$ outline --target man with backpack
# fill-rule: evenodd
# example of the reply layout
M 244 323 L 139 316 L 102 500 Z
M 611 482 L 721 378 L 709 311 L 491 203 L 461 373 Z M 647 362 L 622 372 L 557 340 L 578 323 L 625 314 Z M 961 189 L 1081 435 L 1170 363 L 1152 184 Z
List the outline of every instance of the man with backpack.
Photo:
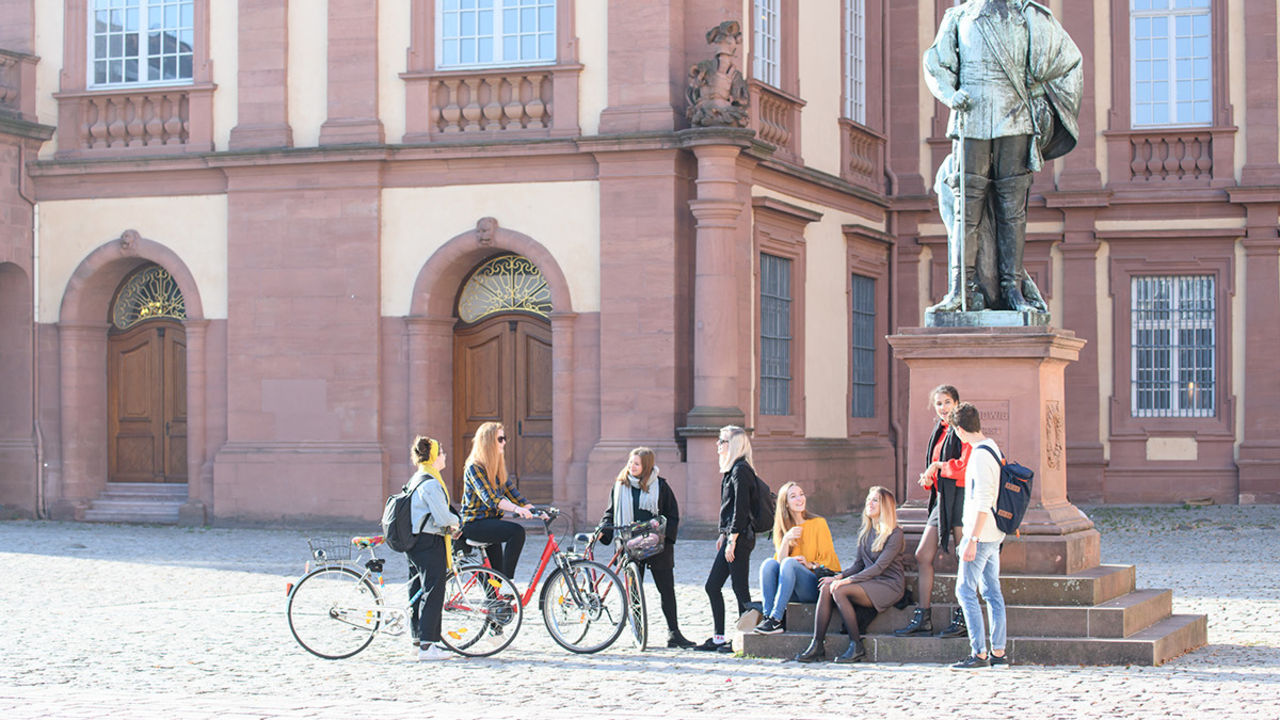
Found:
M 956 596 L 963 610 L 972 652 L 968 657 L 954 664 L 952 668 L 967 669 L 987 667 L 1007 667 L 1010 661 L 1005 652 L 1006 638 L 1006 620 L 1005 605 L 999 581 L 1001 544 L 1006 536 L 995 523 L 994 512 L 1000 485 L 1001 467 L 999 447 L 982 433 L 979 412 L 972 403 L 960 403 L 951 411 L 950 424 L 962 442 L 972 447 L 965 473 L 963 528 L 959 549 L 960 559 L 956 588 Z M 991 626 L 990 639 L 991 651 L 988 655 L 984 620 L 978 598 L 979 593 L 986 602 Z

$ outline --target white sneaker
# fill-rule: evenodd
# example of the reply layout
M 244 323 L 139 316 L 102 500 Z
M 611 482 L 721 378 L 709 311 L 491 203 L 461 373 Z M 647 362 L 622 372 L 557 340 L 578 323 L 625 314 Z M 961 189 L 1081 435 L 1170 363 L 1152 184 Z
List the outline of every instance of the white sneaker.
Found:
M 455 656 L 452 652 L 436 644 L 431 644 L 425 649 L 419 649 L 417 657 L 418 661 L 433 661 L 449 659 Z

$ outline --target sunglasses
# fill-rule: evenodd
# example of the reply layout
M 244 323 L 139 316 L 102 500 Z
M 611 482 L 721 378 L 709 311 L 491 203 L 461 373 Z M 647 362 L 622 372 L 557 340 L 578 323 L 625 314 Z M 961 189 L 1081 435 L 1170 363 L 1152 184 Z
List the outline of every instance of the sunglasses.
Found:
M 727 439 L 725 439 L 721 438 L 716 441 L 716 445 L 719 446 L 724 446 L 730 443 Z
M 507 440 L 506 436 L 500 436 L 497 438 L 497 442 L 501 443 L 505 443 Z

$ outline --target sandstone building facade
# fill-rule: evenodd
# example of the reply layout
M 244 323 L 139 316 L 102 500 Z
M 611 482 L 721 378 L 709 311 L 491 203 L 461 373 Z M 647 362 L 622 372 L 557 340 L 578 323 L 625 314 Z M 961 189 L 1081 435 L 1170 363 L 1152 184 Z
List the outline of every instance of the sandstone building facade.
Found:
M 945 234 L 928 186 L 948 147 L 944 112 L 924 87 L 919 62 L 949 2 L 856 0 L 0 0 L 0 505 L 5 513 L 94 520 L 140 504 L 186 522 L 375 517 L 385 496 L 408 476 L 408 440 L 419 431 L 444 439 L 457 472 L 480 421 L 507 423 L 509 464 L 527 494 L 594 518 L 630 447 L 650 445 L 690 517 L 711 520 L 719 503 L 713 429 L 730 421 L 752 427 L 760 472 L 774 484 L 797 479 L 829 514 L 855 506 L 872 483 L 910 491 L 919 460 L 904 456 L 906 426 L 932 422 L 923 398 L 910 397 L 884 335 L 915 324 L 945 289 Z M 1089 342 L 1067 370 L 1066 449 L 1073 502 L 1280 501 L 1280 235 L 1280 107 L 1276 3 L 1263 0 L 1056 1 L 1049 4 L 1084 52 L 1086 87 L 1079 148 L 1041 173 L 1033 190 L 1026 260 L 1058 323 Z M 751 107 L 748 128 L 690 128 L 685 114 L 689 66 L 710 57 L 707 29 L 738 20 Z

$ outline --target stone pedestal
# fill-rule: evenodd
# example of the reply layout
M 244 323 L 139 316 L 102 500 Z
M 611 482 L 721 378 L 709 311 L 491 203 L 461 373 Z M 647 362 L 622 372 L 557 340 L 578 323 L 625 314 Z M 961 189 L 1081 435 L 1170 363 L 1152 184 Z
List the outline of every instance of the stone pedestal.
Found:
M 1003 573 L 1044 574 L 1071 574 L 1097 566 L 1100 560 L 1099 534 L 1088 517 L 1066 499 L 1064 368 L 1077 358 L 1085 342 L 1069 331 L 1041 326 L 1031 327 L 907 328 L 888 338 L 897 358 L 906 362 L 909 372 L 909 402 L 913 408 L 929 408 L 929 391 L 941 384 L 951 384 L 958 388 L 962 399 L 979 408 L 984 433 L 995 441 L 1005 455 L 1035 471 L 1032 502 L 1018 534 L 1007 539 L 1002 554 Z M 907 455 L 911 469 L 921 469 L 932 424 L 921 418 L 908 427 Z M 910 469 L 906 501 L 917 509 L 929 494 L 912 480 Z M 903 512 L 904 523 L 913 520 L 921 511 L 908 509 Z

